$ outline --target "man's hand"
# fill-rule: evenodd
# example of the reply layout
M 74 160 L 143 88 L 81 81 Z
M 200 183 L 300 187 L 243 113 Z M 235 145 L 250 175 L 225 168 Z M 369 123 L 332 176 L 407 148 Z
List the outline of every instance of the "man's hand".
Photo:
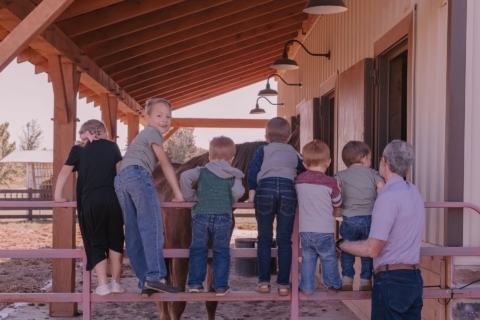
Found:
M 345 241 L 338 246 L 341 250 L 356 256 L 365 257 L 376 258 L 382 251 L 385 244 L 385 241 L 384 241 L 369 237 L 367 240 L 361 241 Z

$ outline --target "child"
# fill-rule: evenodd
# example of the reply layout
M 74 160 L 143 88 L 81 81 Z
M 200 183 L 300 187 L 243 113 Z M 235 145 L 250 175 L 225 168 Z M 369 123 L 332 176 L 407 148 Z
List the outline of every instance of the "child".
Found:
M 147 125 L 135 138 L 128 148 L 121 165 L 121 170 L 115 179 L 115 189 L 122 209 L 125 226 L 127 252 L 133 269 L 139 281 L 138 285 L 143 294 L 152 294 L 152 290 L 164 292 L 177 293 L 181 291 L 164 280 L 167 273 L 163 252 L 164 241 L 162 215 L 158 194 L 154 185 L 152 173 L 158 161 L 166 178 L 172 188 L 177 202 L 184 202 L 172 165 L 169 161 L 163 148 L 162 134 L 168 133 L 171 122 L 171 105 L 167 100 L 160 98 L 154 98 L 147 101 L 145 109 L 145 118 Z
M 371 150 L 363 141 L 349 141 L 344 147 L 342 151 L 342 159 L 348 169 L 336 173 L 334 176 L 340 186 L 343 200 L 343 206 L 342 211 L 343 221 L 340 227 L 340 234 L 342 238 L 352 241 L 366 240 L 369 236 L 371 221 L 371 216 L 375 200 L 377 195 L 385 184 L 383 179 L 378 172 L 370 168 L 371 164 Z M 355 260 L 355 256 L 342 251 L 341 255 L 342 279 L 342 291 L 349 291 L 353 290 L 353 279 L 355 272 L 353 267 Z M 371 277 L 372 279 L 373 259 L 366 257 L 361 257 L 361 264 L 360 285 L 359 290 L 364 291 L 368 291 L 372 289 Z
M 291 135 L 290 126 L 287 119 L 276 117 L 267 122 L 265 139 L 269 144 L 258 148 L 250 164 L 248 173 L 249 200 L 254 202 L 258 233 L 258 267 L 259 277 L 258 290 L 262 293 L 270 293 L 270 269 L 271 249 L 273 237 L 273 223 L 276 216 L 277 220 L 276 240 L 278 247 L 278 266 L 279 272 L 277 278 L 278 292 L 282 297 L 290 294 L 290 275 L 292 256 L 291 239 L 296 208 L 296 195 L 294 181 L 298 171 L 305 171 L 301 158 L 294 148 L 287 143 Z
M 210 238 L 213 243 L 213 286 L 217 296 L 223 296 L 231 290 L 228 284 L 230 265 L 230 236 L 232 225 L 232 205 L 246 192 L 241 182 L 244 175 L 241 171 L 231 166 L 236 150 L 235 144 L 230 138 L 222 136 L 211 139 L 209 150 L 209 163 L 204 167 L 197 167 L 182 173 L 180 179 L 182 193 L 187 201 L 199 201 L 192 209 L 192 243 L 189 249 L 189 255 L 190 261 L 189 266 L 188 285 L 190 293 L 204 292 L 203 283 L 206 275 L 208 246 Z M 192 182 L 198 184 L 198 196 L 192 186 Z
M 89 138 L 84 147 L 74 146 L 65 165 L 60 172 L 55 190 L 55 202 L 61 202 L 68 201 L 60 195 L 70 172 L 78 169 L 77 201 L 80 205 L 78 218 L 87 257 L 87 270 L 95 269 L 98 277 L 98 286 L 95 293 L 102 295 L 113 293 L 121 293 L 125 291 L 120 284 L 121 267 L 123 256 L 123 244 L 124 240 L 123 223 L 120 206 L 114 190 L 114 179 L 119 167 L 122 158 L 117 144 L 106 139 L 108 133 L 103 123 L 97 120 L 89 120 L 82 125 L 80 132 L 82 138 Z M 107 281 L 107 257 L 110 261 L 112 276 L 111 285 Z
M 330 290 L 338 290 L 341 286 L 341 281 L 339 273 L 337 256 L 334 239 L 334 208 L 340 207 L 342 200 L 339 188 L 335 179 L 326 175 L 325 172 L 331 163 L 329 147 L 323 142 L 318 140 L 314 140 L 304 146 L 302 150 L 302 155 L 307 171 L 299 175 L 295 182 L 299 206 L 299 227 L 302 249 L 302 256 L 300 290 L 307 294 L 312 294 L 315 289 L 315 274 L 317 258 L 321 259 L 323 285 Z

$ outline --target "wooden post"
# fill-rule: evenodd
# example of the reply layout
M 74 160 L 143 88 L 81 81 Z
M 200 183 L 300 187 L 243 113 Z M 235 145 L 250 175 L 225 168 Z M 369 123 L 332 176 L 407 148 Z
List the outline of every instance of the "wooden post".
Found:
M 181 127 L 174 127 L 170 129 L 170 131 L 163 136 L 163 143 L 164 143 L 176 133 L 180 128 Z
M 64 60 L 58 55 L 48 56 L 50 73 L 54 95 L 54 152 L 53 175 L 56 178 L 65 162 L 70 150 L 74 143 L 76 134 L 76 100 L 80 75 L 77 71 L 77 67 L 72 63 Z M 76 247 L 76 217 L 74 208 L 53 208 L 53 248 L 71 249 Z M 52 292 L 75 292 L 75 259 L 53 259 L 52 268 Z M 71 317 L 77 315 L 77 303 L 50 303 L 49 312 L 50 316 L 63 317 Z M 69 199 L 75 199 L 75 176 L 70 174 L 63 191 L 64 196 Z
M 0 44 L 0 72 L 21 52 L 29 45 L 32 40 L 46 29 L 74 0 L 44 0 L 4 39 Z M 6 0 L 4 6 L 8 9 L 9 2 Z
M 128 125 L 128 140 L 127 142 L 128 146 L 130 145 L 133 140 L 139 132 L 139 116 L 135 114 L 129 113 L 128 112 L 128 117 L 127 121 Z
M 117 137 L 117 117 L 118 101 L 116 97 L 106 93 L 102 93 L 104 94 L 100 94 L 100 106 L 101 110 L 102 120 L 105 125 L 107 129 L 108 135 L 108 139 L 116 143 Z

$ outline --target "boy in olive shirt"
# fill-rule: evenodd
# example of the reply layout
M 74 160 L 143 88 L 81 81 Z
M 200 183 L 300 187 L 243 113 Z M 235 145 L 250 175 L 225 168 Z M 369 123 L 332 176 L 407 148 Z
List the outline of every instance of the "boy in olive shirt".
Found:
M 199 167 L 183 172 L 180 177 L 180 185 L 184 198 L 188 201 L 199 201 L 192 209 L 192 241 L 189 251 L 189 269 L 188 282 L 189 292 L 196 293 L 204 291 L 203 282 L 205 281 L 207 264 L 208 246 L 209 239 L 213 240 L 213 286 L 217 296 L 223 296 L 231 290 L 228 284 L 230 267 L 230 235 L 233 221 L 232 216 L 232 206 L 245 192 L 242 182 L 244 175 L 241 171 L 231 166 L 236 150 L 235 144 L 230 138 L 222 136 L 211 140 L 209 150 L 209 163 L 204 167 Z M 196 181 L 198 185 L 197 193 L 192 185 Z

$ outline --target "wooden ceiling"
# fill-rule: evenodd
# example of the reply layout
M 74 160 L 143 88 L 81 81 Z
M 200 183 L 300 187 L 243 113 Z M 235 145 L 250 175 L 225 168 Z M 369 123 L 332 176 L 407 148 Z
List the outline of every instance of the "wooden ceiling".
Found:
M 56 25 L 79 49 L 82 55 L 86 55 L 128 95 L 142 107 L 148 98 L 158 96 L 170 100 L 176 109 L 261 81 L 275 71 L 269 67 L 273 61 L 281 56 L 284 45 L 288 40 L 296 38 L 303 41 L 306 34 L 318 20 L 319 16 L 311 16 L 302 12 L 307 0 L 95 0 L 75 0 L 55 21 Z M 48 72 L 48 62 L 27 49 L 18 58 L 19 62 L 28 60 L 36 65 L 36 72 Z M 99 91 L 81 80 L 79 96 L 98 105 L 100 100 Z M 128 112 L 139 112 L 139 110 L 124 110 L 119 108 L 119 118 L 123 120 Z M 0 26 L 0 40 L 8 34 Z M 37 6 L 42 0 L 29 0 Z

